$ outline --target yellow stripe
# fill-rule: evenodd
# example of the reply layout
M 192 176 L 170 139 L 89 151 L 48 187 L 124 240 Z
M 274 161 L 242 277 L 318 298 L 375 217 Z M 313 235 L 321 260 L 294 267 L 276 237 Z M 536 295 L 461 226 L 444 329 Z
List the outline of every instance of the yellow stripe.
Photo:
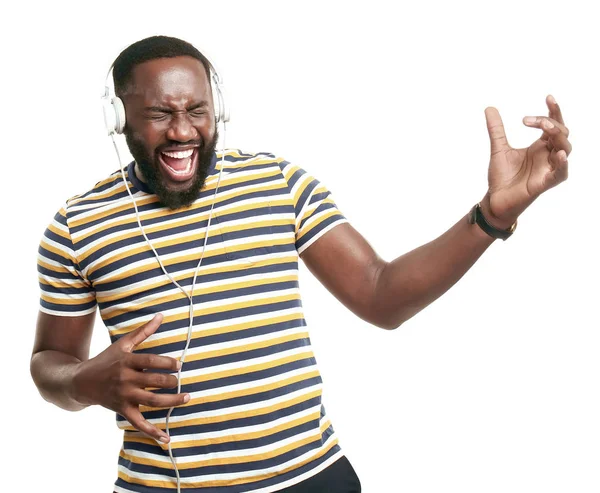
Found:
M 143 285 L 127 291 L 120 291 L 120 287 L 117 292 L 110 295 L 101 295 L 102 293 L 98 291 L 98 298 L 99 302 L 106 303 L 130 296 L 145 291 L 150 291 L 158 287 L 166 285 L 172 282 L 164 276 L 157 281 L 151 284 Z M 228 266 L 219 266 L 209 269 L 203 270 L 203 275 L 209 275 L 217 273 L 223 273 L 241 270 L 239 265 L 232 265 Z M 297 262 L 297 256 L 283 257 L 269 259 L 269 265 L 275 265 L 284 263 Z M 189 279 L 193 278 L 193 274 L 189 272 L 184 272 L 171 276 L 178 282 L 184 279 Z M 97 286 L 110 281 L 105 281 L 102 283 L 96 283 Z
M 318 440 L 320 441 L 323 431 L 329 427 L 330 423 L 326 421 L 319 429 L 314 431 L 313 435 L 309 436 L 286 445 L 270 451 L 252 455 L 232 457 L 223 457 L 191 462 L 178 462 L 178 470 L 199 468 L 202 467 L 250 463 L 274 458 Z M 152 459 L 131 455 L 121 449 L 120 456 L 123 458 L 136 464 L 140 464 L 157 467 L 164 467 L 165 462 L 159 461 Z
M 287 294 L 288 295 L 275 296 L 267 299 L 249 300 L 243 302 L 233 303 L 221 306 L 212 307 L 211 309 L 205 308 L 201 308 L 194 311 L 194 317 L 196 316 L 220 313 L 247 307 L 258 306 L 262 304 L 271 304 L 300 298 L 297 293 Z M 186 312 L 164 317 L 163 324 L 189 318 L 189 313 L 185 311 Z M 112 330 L 110 335 L 118 335 L 128 333 L 147 322 L 141 322 L 125 328 Z M 179 336 L 174 336 L 176 341 L 186 340 L 188 334 L 182 334 Z M 191 336 L 202 337 L 207 336 L 207 331 L 200 331 Z M 142 343 L 136 348 L 143 349 L 149 347 Z M 164 338 L 158 345 L 166 344 Z M 106 319 L 104 323 L 109 323 Z
M 194 339 L 227 333 L 232 333 L 249 329 L 290 321 L 295 320 L 302 320 L 304 316 L 300 313 L 292 313 L 281 316 L 262 319 L 231 325 L 225 325 L 209 330 L 196 331 L 192 333 L 192 339 Z M 187 334 L 169 337 L 159 340 L 149 341 L 145 341 L 137 347 L 140 349 L 146 349 L 159 346 L 183 341 L 187 339 Z
M 285 430 L 290 429 L 320 418 L 320 411 L 315 412 L 315 413 L 266 429 L 248 433 L 239 433 L 199 440 L 190 440 L 178 442 L 171 442 L 171 449 L 184 449 L 190 447 L 196 447 L 251 440 L 261 438 L 265 438 Z M 157 445 L 156 441 L 139 433 L 124 432 L 124 442 L 143 443 L 149 445 Z M 168 445 L 160 443 L 161 449 L 168 450 Z
M 269 347 L 280 344 L 309 337 L 308 332 L 300 332 L 286 335 L 271 339 L 260 341 L 255 343 L 232 347 L 227 347 L 216 350 L 190 355 L 186 359 L 186 363 L 197 361 L 244 352 L 262 348 Z
M 58 289 L 63 288 L 88 288 L 89 286 L 84 281 L 80 280 L 71 279 L 67 282 L 54 282 L 41 276 L 37 276 L 39 277 L 39 282 L 47 286 L 51 286 Z
M 58 228 L 53 224 L 48 225 L 48 230 L 70 241 L 71 239 L 68 233 Z
M 194 296 L 199 296 L 245 288 L 259 286 L 274 283 L 274 284 L 297 280 L 297 276 L 293 275 L 275 278 L 266 278 L 221 285 L 217 286 L 212 286 L 208 288 L 198 289 L 194 289 Z M 183 298 L 182 292 L 178 291 L 170 296 L 163 296 L 158 299 L 152 299 L 144 303 L 135 304 L 135 310 L 141 310 L 147 307 L 156 305 L 158 301 L 161 304 Z M 104 321 L 116 317 L 131 311 L 131 307 L 118 308 L 118 307 L 104 309 L 102 313 Z
M 133 211 L 134 209 L 132 201 L 123 199 L 123 203 L 119 206 L 113 205 L 107 210 L 103 210 L 95 214 L 78 219 L 79 220 L 73 219 L 70 224 L 71 228 L 78 227 L 87 223 L 96 221 L 117 213 L 127 210 Z M 139 208 L 145 205 L 158 202 L 158 198 L 152 194 L 144 198 L 136 198 L 136 203 Z
M 122 206 L 117 207 L 113 207 L 108 210 L 102 211 L 92 216 L 90 216 L 70 222 L 72 227 L 76 227 L 89 222 L 104 218 L 127 209 L 133 210 L 133 205 L 130 200 L 125 200 Z M 158 198 L 153 195 L 148 195 L 144 198 L 136 198 L 136 202 L 139 208 L 140 207 L 147 204 L 158 202 Z M 216 185 L 217 179 L 216 175 L 206 179 L 204 190 L 210 191 Z M 163 209 L 143 217 L 144 219 L 158 217 L 168 214 L 170 212 Z M 190 210 L 198 209 L 204 206 L 205 202 L 203 201 L 202 203 L 194 205 Z
M 233 398 L 250 395 L 277 389 L 305 380 L 319 376 L 318 369 L 311 372 L 293 376 L 287 379 L 264 385 L 246 388 L 242 390 L 232 391 L 214 395 L 197 397 L 186 404 L 177 406 L 183 408 L 207 402 L 218 402 Z M 242 367 L 238 373 L 234 370 L 218 372 L 208 375 L 201 375 L 206 378 L 198 379 L 192 377 L 182 384 L 188 384 L 217 379 L 235 375 L 241 375 L 264 369 L 271 368 L 288 363 L 292 361 L 296 361 L 314 356 L 312 352 L 303 353 L 300 357 L 291 356 L 286 358 L 281 358 L 277 361 L 249 367 Z M 140 405 L 139 407 L 141 412 L 146 412 L 155 411 L 166 408 L 160 408 Z
M 97 189 L 111 182 L 115 185 L 119 180 L 122 184 L 122 179 L 120 175 L 121 174 L 115 175 L 114 174 L 99 182 L 93 187 L 92 192 Z M 68 200 L 68 206 L 76 205 L 80 202 L 89 198 L 82 195 L 77 195 Z M 127 171 L 125 174 L 127 175 Z
M 108 257 L 89 268 L 88 272 L 88 276 L 108 265 L 118 261 L 150 250 L 150 247 L 144 242 L 138 246 Z M 166 239 L 166 240 L 153 242 L 153 245 L 156 250 L 166 247 L 188 242 L 195 242 L 201 245 L 205 237 L 206 230 L 199 233 L 189 234 L 186 236 Z M 140 236 L 139 230 L 133 230 L 119 236 L 103 242 L 96 245 L 92 248 L 85 252 L 84 260 L 99 250 L 107 246 L 114 244 L 118 244 L 126 239 Z M 228 232 L 242 230 L 248 228 L 273 225 L 273 226 L 290 224 L 287 220 L 275 219 L 235 226 L 226 228 L 218 227 L 216 229 L 217 234 L 221 234 L 219 230 Z M 274 240 L 267 237 L 258 242 L 236 245 L 239 250 L 243 250 L 253 248 L 257 246 L 264 246 L 288 243 L 286 239 L 282 239 Z M 153 227 L 145 228 L 147 234 L 167 229 L 174 226 L 165 227 L 163 224 L 158 227 Z M 218 248 L 213 251 L 205 251 L 205 257 L 209 257 L 223 252 L 222 248 Z M 180 262 L 182 257 L 168 261 L 163 261 L 163 265 L 169 265 Z M 156 264 L 151 264 L 151 266 L 142 267 L 142 271 L 156 268 Z M 183 257 L 184 258 L 198 258 L 197 254 Z M 214 237 L 214 230 L 212 236 Z
M 197 398 L 189 403 L 177 407 L 187 407 L 194 404 L 210 402 L 218 402 L 233 398 L 247 396 L 278 389 L 302 381 L 317 377 L 320 375 L 317 369 L 315 371 L 294 376 L 284 380 L 265 385 L 247 388 L 237 391 L 228 392 L 220 394 Z M 147 406 L 140 406 L 140 411 L 145 412 L 154 411 L 168 408 L 151 408 Z
M 62 298 L 55 298 L 46 294 L 43 291 L 40 295 L 41 299 L 47 302 L 60 305 L 82 305 L 94 300 L 93 294 L 84 298 L 79 298 L 75 299 L 69 298 L 68 299 Z
M 47 243 L 42 238 L 41 245 L 42 247 L 47 250 L 61 257 L 69 260 L 77 264 L 77 260 L 73 257 L 63 250 L 57 248 Z
M 271 361 L 252 365 L 248 365 L 228 370 L 224 370 L 212 373 L 199 375 L 181 379 L 181 385 L 187 385 L 215 380 L 234 376 L 239 376 L 268 369 L 275 368 L 289 363 L 306 359 L 313 358 L 314 356 L 312 351 L 305 351 L 305 352 L 291 355 Z
M 182 484 L 182 489 L 189 488 L 214 487 L 223 486 L 231 486 L 241 484 L 246 484 L 271 478 L 278 475 L 282 475 L 305 465 L 320 458 L 338 444 L 338 439 L 333 439 L 323 448 L 319 450 L 316 454 L 301 462 L 280 471 L 267 473 L 257 476 L 227 480 L 216 480 Z M 174 489 L 176 488 L 176 483 L 172 481 L 163 481 L 145 480 L 133 477 L 119 471 L 118 476 L 125 481 L 137 484 Z
M 266 407 L 213 416 L 199 418 L 195 418 L 169 423 L 169 429 L 210 424 L 221 423 L 233 420 L 260 416 L 274 412 L 304 402 L 321 395 L 321 390 L 318 389 L 289 400 L 279 402 L 275 404 Z M 130 425 L 121 427 L 128 432 L 136 429 Z M 154 425 L 163 430 L 165 429 L 165 423 L 155 423 Z
M 336 209 L 332 209 L 330 212 L 318 218 L 320 219 L 308 228 L 303 229 L 303 230 L 297 237 L 297 241 L 298 241 L 304 236 L 314 229 L 316 227 L 331 217 L 339 214 L 339 211 Z

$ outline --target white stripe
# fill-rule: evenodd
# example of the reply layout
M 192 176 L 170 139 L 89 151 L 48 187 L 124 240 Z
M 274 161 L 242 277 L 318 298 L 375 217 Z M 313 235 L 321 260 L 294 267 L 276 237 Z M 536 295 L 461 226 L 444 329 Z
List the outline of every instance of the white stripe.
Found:
M 195 303 L 195 309 L 201 311 L 200 315 L 205 312 L 215 308 L 221 308 L 220 312 L 224 313 L 232 309 L 233 304 L 260 300 L 268 302 L 274 301 L 275 297 L 279 297 L 297 294 L 299 294 L 298 288 L 285 289 L 274 292 L 259 293 L 224 299 L 199 304 Z M 140 322 L 147 322 L 154 316 L 153 315 L 142 315 L 111 326 L 111 331 L 123 329 Z M 180 329 L 158 334 L 155 333 L 146 340 L 149 341 L 160 340 L 161 338 L 175 336 L 181 333 L 187 334 L 188 329 L 185 327 Z M 186 303 L 184 306 L 167 310 L 160 311 L 165 317 L 178 315 L 189 312 L 189 304 Z M 228 318 L 228 323 L 232 323 L 235 320 L 237 324 L 243 317 L 237 318 Z M 208 324 L 203 324 L 200 330 L 204 330 Z M 222 325 L 222 321 L 218 324 Z
M 302 389 L 280 396 L 258 402 L 246 404 L 213 410 L 188 414 L 184 416 L 170 416 L 170 423 L 177 423 L 212 417 L 221 416 L 227 414 L 233 414 L 243 412 L 248 412 L 263 409 L 299 398 L 316 391 L 322 391 L 322 384 L 316 384 L 308 388 Z M 124 428 L 132 425 L 127 420 L 118 422 L 118 428 Z M 155 418 L 147 420 L 154 424 L 160 424 L 164 423 L 164 418 Z
M 278 352 L 265 356 L 247 359 L 235 362 L 187 371 L 182 377 L 186 380 L 201 376 L 207 376 L 216 373 L 227 371 L 239 370 L 253 366 L 272 362 L 281 359 L 305 353 L 312 353 L 312 349 L 309 345 Z M 198 393 L 198 397 L 206 395 L 204 391 Z M 219 393 L 223 392 L 223 387 L 219 387 Z M 208 391 L 209 396 L 215 390 Z M 244 373 L 236 373 L 235 375 L 241 375 Z M 191 395 L 196 396 L 195 393 Z
M 281 471 L 300 463 L 312 457 L 317 454 L 336 438 L 335 434 L 331 434 L 322 446 L 316 449 L 312 449 L 302 455 L 281 464 L 267 468 L 249 471 L 244 471 L 237 473 L 208 474 L 200 476 L 193 476 L 185 478 L 181 478 L 181 485 L 199 482 L 205 482 L 219 480 L 225 481 L 230 480 L 251 478 Z M 157 474 L 135 473 L 120 464 L 118 467 L 119 471 L 137 479 L 153 481 L 175 481 L 165 476 Z

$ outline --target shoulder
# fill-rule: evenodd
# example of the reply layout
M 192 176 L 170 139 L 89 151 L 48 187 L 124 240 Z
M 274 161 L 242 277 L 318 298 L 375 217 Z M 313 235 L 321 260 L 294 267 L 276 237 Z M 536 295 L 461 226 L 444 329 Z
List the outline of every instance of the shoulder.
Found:
M 226 149 L 224 153 L 220 151 L 217 154 L 217 167 L 220 168 L 222 163 L 224 172 L 232 173 L 233 172 L 257 170 L 278 167 L 281 169 L 281 163 L 286 161 L 283 158 L 268 152 L 245 152 L 238 149 Z
M 128 195 L 120 170 L 112 173 L 104 179 L 98 182 L 86 192 L 73 196 L 67 200 L 62 210 L 67 220 L 71 219 L 80 215 L 88 215 L 95 210 L 109 208 L 115 204 L 123 201 Z M 125 173 L 126 178 L 128 174 L 126 168 Z
M 309 176 L 303 168 L 296 164 L 291 162 L 276 154 L 268 152 L 244 152 L 238 149 L 226 149 L 224 155 L 221 151 L 217 153 L 217 170 L 221 167 L 221 161 L 223 161 L 223 169 L 224 173 L 239 173 L 258 174 L 263 173 L 272 174 L 276 174 L 281 178 L 285 179 L 288 185 L 292 186 L 298 182 L 307 179 Z

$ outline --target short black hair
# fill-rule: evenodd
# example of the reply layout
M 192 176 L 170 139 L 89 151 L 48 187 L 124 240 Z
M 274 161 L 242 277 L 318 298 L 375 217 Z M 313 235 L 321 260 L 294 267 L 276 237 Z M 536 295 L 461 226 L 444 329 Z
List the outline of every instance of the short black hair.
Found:
M 211 65 L 207 58 L 197 49 L 189 43 L 177 38 L 165 36 L 152 36 L 136 42 L 124 49 L 115 60 L 113 66 L 113 78 L 116 95 L 120 96 L 127 91 L 133 69 L 138 65 L 144 62 L 156 59 L 165 58 L 171 58 L 181 56 L 190 56 L 200 61 L 205 69 L 210 84 L 210 79 Z

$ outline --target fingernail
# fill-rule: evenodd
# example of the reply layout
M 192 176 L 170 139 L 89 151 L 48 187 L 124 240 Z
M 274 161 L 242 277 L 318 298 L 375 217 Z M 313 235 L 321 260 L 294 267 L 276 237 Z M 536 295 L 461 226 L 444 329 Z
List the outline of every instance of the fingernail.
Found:
M 543 126 L 548 129 L 550 129 L 554 128 L 554 124 L 551 121 L 547 120 L 543 120 Z
M 528 124 L 532 124 L 536 122 L 537 120 L 537 118 L 535 117 L 525 117 L 524 119 L 524 123 Z
M 189 402 L 191 397 L 190 394 L 186 394 L 184 397 L 184 403 L 185 403 Z
M 178 360 L 177 363 L 177 368 L 178 370 L 182 368 L 182 362 Z
M 549 95 L 549 99 L 552 104 L 557 104 L 556 100 L 555 99 L 552 95 Z
M 166 436 L 161 436 L 159 439 L 160 441 L 164 443 L 168 443 L 169 439 L 169 437 L 165 435 Z

